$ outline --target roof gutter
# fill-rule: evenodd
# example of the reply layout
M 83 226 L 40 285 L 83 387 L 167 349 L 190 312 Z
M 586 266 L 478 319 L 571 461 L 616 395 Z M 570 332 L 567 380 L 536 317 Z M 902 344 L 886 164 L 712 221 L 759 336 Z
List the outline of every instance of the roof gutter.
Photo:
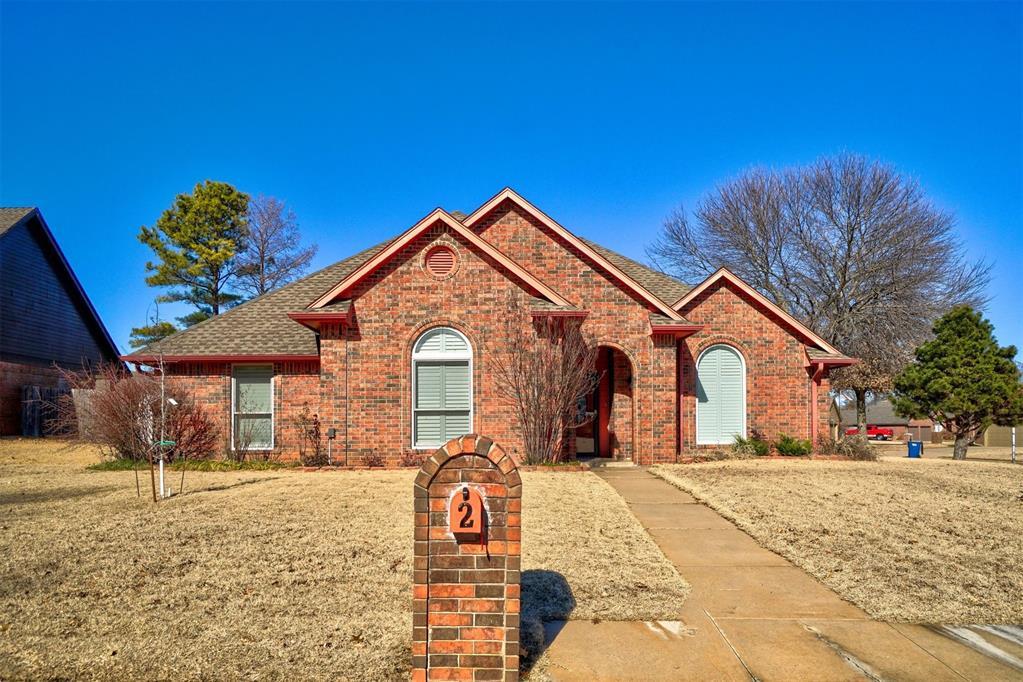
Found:
M 824 366 L 832 367 L 842 367 L 855 365 L 861 362 L 858 358 L 840 357 L 842 358 L 818 358 L 809 360 L 811 365 L 820 365 L 822 369 Z
M 288 317 L 300 324 L 315 331 L 319 331 L 321 323 L 325 322 L 332 323 L 338 323 L 346 325 L 351 323 L 352 307 L 346 312 L 291 312 L 287 313 Z
M 651 335 L 671 335 L 677 338 L 685 338 L 704 329 L 706 325 L 682 324 L 651 324 Z
M 168 364 L 190 362 L 283 362 L 318 361 L 321 357 L 317 354 L 309 355 L 265 354 L 222 354 L 218 355 L 127 355 L 120 356 L 122 361 L 138 365 L 156 366 L 161 363 Z

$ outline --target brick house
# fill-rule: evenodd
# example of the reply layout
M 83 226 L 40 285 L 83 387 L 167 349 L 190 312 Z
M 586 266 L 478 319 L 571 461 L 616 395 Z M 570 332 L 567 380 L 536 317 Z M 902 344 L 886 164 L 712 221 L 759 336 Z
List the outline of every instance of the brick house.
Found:
M 829 424 L 828 371 L 854 362 L 724 269 L 693 288 L 575 235 L 510 189 L 503 190 L 469 215 L 436 209 L 400 235 L 123 358 L 137 364 L 153 366 L 162 359 L 168 373 L 186 381 L 216 413 L 233 442 L 294 456 L 299 436 L 295 416 L 304 409 L 317 413 L 324 429 L 337 430 L 332 446 L 336 461 L 356 465 L 373 454 L 396 466 L 404 455 L 430 451 L 454 436 L 476 431 L 492 437 L 514 455 L 522 450 L 513 416 L 494 390 L 493 359 L 517 339 L 507 325 L 509 305 L 524 313 L 521 333 L 528 331 L 529 317 L 557 316 L 575 321 L 598 342 L 599 385 L 588 402 L 595 418 L 567 438 L 569 451 L 648 463 L 674 461 L 682 452 L 729 445 L 736 433 L 786 434 L 812 439 Z
M 910 419 L 897 415 L 891 401 L 887 398 L 880 398 L 866 403 L 866 424 L 892 429 L 894 439 L 903 440 L 917 440 L 941 442 L 941 427 L 935 428 L 935 424 L 930 419 Z M 837 425 L 836 430 L 840 433 L 858 426 L 858 417 L 854 401 L 839 409 L 836 404 L 832 406 L 832 422 Z
M 118 362 L 119 352 L 37 208 L 0 208 L 0 435 L 21 435 L 22 387 L 58 388 L 61 381 L 59 368 L 81 370 L 83 366 Z

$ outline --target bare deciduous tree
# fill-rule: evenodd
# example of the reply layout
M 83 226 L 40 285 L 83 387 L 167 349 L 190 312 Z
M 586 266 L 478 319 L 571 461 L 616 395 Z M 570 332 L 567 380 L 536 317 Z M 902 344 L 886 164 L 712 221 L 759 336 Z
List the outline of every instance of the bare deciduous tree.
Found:
M 204 458 L 214 453 L 220 436 L 219 428 L 205 408 L 184 385 L 174 380 L 167 380 L 162 387 L 159 375 L 155 373 L 130 373 L 115 365 L 105 365 L 95 369 L 86 368 L 77 372 L 61 369 L 61 376 L 74 392 L 59 398 L 54 410 L 60 422 L 53 427 L 69 438 L 98 445 L 107 456 L 149 463 L 155 502 L 157 498 L 152 469 L 154 462 L 159 458 L 157 441 L 161 433 L 161 403 L 163 399 L 173 398 L 173 408 L 164 412 L 163 437 L 175 445 L 162 453 L 165 461 L 170 462 Z M 74 391 L 86 394 L 75 396 Z
M 841 350 L 862 360 L 859 365 L 833 373 L 832 386 L 855 392 L 861 432 L 865 432 L 865 401 L 867 392 L 890 390 L 892 378 L 909 361 L 916 346 L 929 337 L 933 321 L 957 304 L 984 305 L 990 264 L 968 261 L 963 244 L 955 234 L 955 218 L 929 201 L 919 184 L 886 164 L 857 155 L 846 154 L 779 171 L 756 168 L 719 187 L 699 203 L 692 217 L 681 208 L 669 215 L 660 238 L 647 252 L 656 265 L 689 281 L 698 281 L 724 265 Z
M 561 460 L 566 429 L 574 425 L 579 401 L 594 390 L 597 378 L 594 374 L 597 347 L 580 329 L 580 320 L 545 316 L 533 320 L 530 329 L 530 314 L 521 307 L 511 302 L 506 318 L 506 332 L 512 341 L 507 348 L 494 349 L 492 354 L 496 387 L 500 397 L 515 410 L 523 440 L 524 458 L 527 463 L 555 463 Z
M 295 214 L 276 198 L 260 195 L 250 201 L 248 211 L 248 233 L 238 258 L 238 287 L 252 296 L 259 296 L 293 280 L 305 272 L 318 248 L 314 245 L 303 247 Z

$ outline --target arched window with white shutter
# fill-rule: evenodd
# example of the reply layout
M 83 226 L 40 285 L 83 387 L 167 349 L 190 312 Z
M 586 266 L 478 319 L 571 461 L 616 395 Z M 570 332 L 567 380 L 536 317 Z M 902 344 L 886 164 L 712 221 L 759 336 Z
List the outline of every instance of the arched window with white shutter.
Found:
M 698 445 L 731 444 L 736 435 L 746 436 L 746 375 L 744 358 L 734 347 L 718 343 L 706 349 L 697 359 L 697 395 L 696 432 Z
M 418 449 L 437 448 L 453 438 L 472 433 L 473 416 L 472 405 L 472 348 L 467 338 L 455 329 L 441 327 L 428 330 L 419 337 L 412 348 L 412 447 Z

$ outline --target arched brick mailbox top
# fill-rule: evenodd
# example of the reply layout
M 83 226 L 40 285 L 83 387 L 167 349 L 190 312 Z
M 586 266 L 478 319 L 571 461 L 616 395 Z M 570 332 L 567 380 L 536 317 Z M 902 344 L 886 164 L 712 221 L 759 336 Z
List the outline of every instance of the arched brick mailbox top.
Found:
M 415 480 L 415 497 L 427 497 L 429 487 L 437 473 L 451 459 L 464 455 L 474 455 L 487 459 L 505 475 L 505 483 L 508 487 L 507 497 L 521 497 L 521 480 L 515 460 L 490 438 L 476 434 L 472 434 L 453 439 L 437 450 L 424 462 Z
M 521 480 L 515 460 L 489 438 L 474 434 L 451 440 L 424 462 L 414 484 L 415 517 L 412 674 L 413 682 L 432 680 L 517 680 L 519 655 L 521 550 Z M 484 503 L 481 532 L 459 531 L 452 511 L 460 501 L 474 498 Z

